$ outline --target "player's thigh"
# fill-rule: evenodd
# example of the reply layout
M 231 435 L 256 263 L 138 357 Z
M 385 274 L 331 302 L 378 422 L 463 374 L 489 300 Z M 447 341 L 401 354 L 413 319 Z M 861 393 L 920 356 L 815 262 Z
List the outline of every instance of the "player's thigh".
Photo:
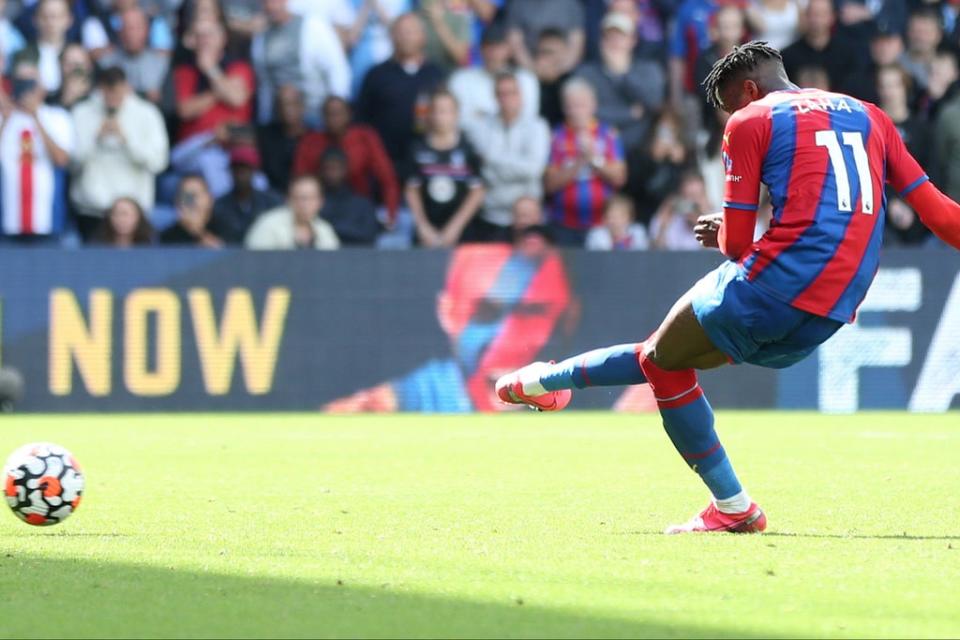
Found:
M 663 370 L 711 369 L 727 364 L 729 360 L 726 355 L 715 346 L 699 322 L 693 308 L 693 291 L 691 290 L 678 300 L 671 309 L 658 329 L 645 343 L 645 355 L 656 365 Z

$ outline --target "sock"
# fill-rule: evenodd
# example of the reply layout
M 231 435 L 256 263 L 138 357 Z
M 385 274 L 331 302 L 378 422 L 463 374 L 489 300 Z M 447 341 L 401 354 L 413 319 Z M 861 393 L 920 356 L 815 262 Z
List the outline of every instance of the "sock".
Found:
M 657 400 L 665 429 L 675 447 L 690 467 L 699 475 L 710 491 L 720 508 L 721 503 L 726 508 L 737 508 L 746 497 L 714 428 L 714 414 L 699 384 L 694 370 L 672 371 L 662 370 L 640 353 L 640 365 L 645 373 Z M 736 512 L 746 511 L 745 507 Z
M 638 352 L 641 344 L 629 343 L 595 350 L 574 356 L 551 366 L 545 372 L 540 374 L 536 384 L 540 384 L 542 389 L 541 393 L 566 389 L 599 386 L 615 386 L 640 384 L 648 381 L 639 365 Z M 521 380 L 525 393 L 533 393 L 536 388 L 533 380 L 528 389 L 527 381 Z
M 714 500 L 719 511 L 723 513 L 734 514 L 742 513 L 748 510 L 752 502 L 746 491 L 742 491 L 737 494 L 725 500 Z

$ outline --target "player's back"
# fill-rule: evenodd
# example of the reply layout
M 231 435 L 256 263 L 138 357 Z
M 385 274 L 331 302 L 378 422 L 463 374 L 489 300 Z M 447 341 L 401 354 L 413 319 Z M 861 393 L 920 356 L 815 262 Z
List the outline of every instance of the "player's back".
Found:
M 777 91 L 737 112 L 733 118 L 752 120 L 760 133 L 761 180 L 768 187 L 773 207 L 772 226 L 744 261 L 750 280 L 785 302 L 814 314 L 849 321 L 868 290 L 878 265 L 886 204 L 884 192 L 889 122 L 878 108 L 845 95 L 818 90 Z M 740 178 L 728 170 L 727 180 Z

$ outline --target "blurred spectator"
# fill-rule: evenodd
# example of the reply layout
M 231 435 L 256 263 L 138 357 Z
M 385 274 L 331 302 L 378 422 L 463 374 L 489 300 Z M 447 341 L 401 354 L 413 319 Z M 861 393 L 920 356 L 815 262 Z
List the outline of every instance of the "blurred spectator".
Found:
M 97 92 L 74 109 L 73 118 L 76 135 L 76 147 L 73 159 L 73 179 L 71 185 L 71 198 L 78 214 L 78 226 L 83 239 L 88 240 L 99 226 L 106 209 L 121 196 L 131 198 L 147 211 L 154 206 L 156 176 L 168 165 L 169 143 L 162 115 L 155 105 L 135 95 L 119 66 L 101 71 Z
M 891 247 L 901 246 L 901 247 L 922 245 L 930 239 L 930 233 L 910 206 L 905 203 L 902 199 L 895 195 L 888 200 L 886 215 L 886 224 L 884 228 L 884 246 Z
M 719 6 L 716 0 L 681 0 L 674 19 L 670 36 L 668 67 L 671 104 L 675 110 L 681 110 L 684 96 L 696 94 L 695 80 L 696 62 L 702 52 L 709 48 L 711 44 L 709 26 Z
M 935 180 L 945 193 L 954 199 L 960 198 L 960 93 L 957 89 L 957 64 L 954 55 L 944 52 L 935 58 L 935 63 L 931 70 L 930 84 L 928 91 L 941 91 L 941 87 L 949 82 L 950 88 L 942 91 L 942 95 L 931 111 L 933 115 Z
M 254 223 L 247 235 L 245 245 L 248 249 L 265 250 L 281 250 L 304 249 L 335 250 L 339 248 L 339 241 L 331 225 L 320 217 L 324 202 L 320 183 L 315 176 L 301 176 L 294 179 L 290 185 L 287 204 L 262 214 Z
M 708 111 L 710 119 L 707 124 L 708 137 L 706 143 L 698 155 L 697 160 L 698 169 L 704 180 L 706 189 L 708 206 L 710 211 L 720 211 L 723 203 L 726 178 L 726 171 L 723 160 L 721 145 L 726 123 L 730 115 L 721 109 L 712 109 Z M 651 211 L 655 209 L 651 207 Z
M 427 58 L 448 72 L 468 63 L 472 44 L 471 15 L 468 7 L 463 0 L 419 0 L 419 10 L 423 17 L 427 36 L 425 53 Z
M 878 24 L 870 37 L 870 61 L 863 73 L 859 73 L 849 77 L 844 92 L 857 98 L 866 101 L 876 103 L 880 100 L 877 90 L 877 74 L 881 68 L 896 64 L 902 64 L 904 57 L 904 46 L 902 37 L 899 32 L 893 30 L 884 24 Z
M 471 67 L 458 70 L 451 75 L 448 85 L 460 105 L 462 127 L 468 131 L 497 114 L 499 110 L 495 93 L 494 85 L 497 75 L 508 71 L 514 74 L 522 95 L 523 117 L 535 117 L 539 110 L 539 85 L 533 73 L 525 69 L 512 69 L 510 63 L 510 49 L 505 28 L 497 23 L 487 28 L 483 35 L 481 49 L 482 66 Z
M 24 242 L 41 242 L 56 237 L 63 229 L 67 205 L 65 190 L 66 171 L 74 145 L 74 129 L 69 114 L 61 108 L 44 104 L 45 92 L 36 66 L 20 61 L 13 70 L 12 99 L 0 103 L 0 207 L 4 234 Z
M 564 36 L 568 45 L 562 59 L 558 61 L 563 71 L 571 71 L 582 61 L 585 50 L 584 17 L 582 5 L 576 0 L 512 0 L 507 7 L 506 18 L 510 33 L 509 37 L 515 61 L 522 67 L 531 68 L 533 64 L 533 53 L 538 45 L 542 33 L 549 29 L 557 30 Z
M 646 141 L 639 151 L 628 158 L 629 168 L 629 179 L 627 191 L 631 194 L 637 206 L 639 221 L 646 224 L 668 194 L 675 190 L 685 167 L 689 165 L 692 159 L 682 133 L 682 121 L 673 111 L 665 110 L 651 129 Z
M 619 13 L 607 13 L 601 24 L 600 61 L 585 64 L 576 72 L 576 76 L 584 79 L 594 88 L 598 102 L 597 117 L 602 121 L 618 129 L 625 149 L 631 149 L 640 143 L 653 118 L 664 102 L 666 80 L 661 65 L 654 60 L 635 59 L 633 53 L 636 42 L 636 26 L 627 15 Z
M 375 193 L 379 194 L 388 212 L 390 221 L 394 220 L 400 203 L 400 187 L 394 169 L 379 137 L 374 129 L 367 125 L 353 123 L 349 103 L 338 97 L 329 97 L 323 105 L 323 118 L 327 129 L 323 132 L 310 132 L 303 137 L 296 149 L 293 165 L 294 175 L 319 175 L 322 154 L 328 147 L 337 147 L 346 154 L 348 162 L 347 182 L 356 194 L 372 200 Z
M 195 30 L 198 25 L 209 22 L 217 23 L 222 27 L 225 34 L 230 34 L 229 26 L 221 0 L 184 0 L 177 10 L 176 23 L 177 27 L 176 48 L 174 52 L 172 64 L 175 67 L 181 64 L 192 62 L 195 54 L 196 46 L 196 35 Z M 246 51 L 231 51 L 231 57 L 247 58 L 249 50 L 248 46 Z M 265 26 L 265 17 L 262 22 Z M 257 0 L 259 5 L 262 0 Z
M 543 194 L 542 181 L 550 150 L 550 132 L 545 121 L 538 116 L 525 113 L 524 100 L 517 77 L 510 73 L 503 73 L 495 80 L 495 91 L 499 114 L 487 116 L 467 132 L 481 159 L 482 173 L 487 189 L 483 212 L 474 222 L 470 239 L 478 241 L 509 241 L 513 206 L 517 199 L 526 196 L 541 199 Z
M 930 65 L 926 90 L 918 101 L 919 111 L 930 121 L 937 119 L 940 109 L 955 98 L 958 92 L 958 67 L 956 55 L 951 50 L 945 50 L 936 53 Z
M 24 37 L 6 16 L 4 12 L 6 7 L 6 0 L 0 0 L 0 75 L 3 75 L 7 69 L 7 65 L 11 63 L 16 53 L 23 49 L 26 44 Z
M 545 189 L 553 198 L 551 217 L 557 243 L 566 246 L 583 246 L 587 231 L 601 221 L 603 204 L 612 192 L 624 185 L 627 176 L 623 149 L 618 133 L 607 124 L 596 120 L 597 102 L 593 88 L 584 80 L 574 77 L 563 87 L 563 98 L 566 121 L 553 135 L 549 164 L 545 176 Z
M 630 17 L 636 27 L 636 46 L 634 50 L 634 55 L 639 58 L 653 58 L 661 61 L 664 57 L 665 31 L 664 22 L 661 16 L 661 8 L 667 4 L 658 0 L 610 0 L 605 4 L 608 13 L 623 13 Z
M 36 6 L 35 18 L 36 28 L 36 37 L 24 51 L 37 63 L 40 75 L 40 82 L 47 93 L 52 94 L 60 88 L 62 79 L 61 75 L 60 56 L 64 49 L 70 42 L 68 34 L 73 23 L 73 17 L 69 3 L 65 0 L 39 0 Z
M 545 222 L 542 204 L 540 199 L 528 196 L 523 196 L 515 201 L 512 212 L 512 238 L 515 243 L 518 242 L 524 232 L 533 227 L 544 227 Z
M 48 102 L 58 105 L 66 109 L 72 109 L 75 105 L 89 96 L 93 89 L 95 68 L 93 61 L 86 49 L 78 44 L 68 44 L 63 50 L 60 57 L 61 73 L 62 81 L 59 90 L 48 98 Z
M 438 90 L 430 97 L 427 133 L 412 146 L 410 166 L 414 167 L 405 189 L 406 199 L 416 226 L 416 239 L 422 247 L 451 247 L 458 243 L 482 204 L 485 192 L 480 175 L 480 161 L 470 144 L 461 133 L 458 124 L 458 108 L 455 97 L 446 90 Z
M 230 192 L 216 200 L 213 207 L 213 216 L 208 229 L 228 245 L 242 245 L 247 232 L 259 215 L 282 204 L 282 198 L 270 190 L 257 188 L 254 180 L 256 172 L 260 170 L 260 157 L 255 147 L 247 145 L 234 147 L 230 153 L 230 165 L 233 187 Z
M 257 128 L 257 142 L 265 173 L 272 188 L 281 193 L 286 193 L 289 185 L 296 151 L 300 142 L 308 131 L 305 121 L 305 107 L 302 94 L 295 85 L 283 85 L 278 89 L 276 97 L 276 122 Z
M 369 199 L 353 192 L 347 182 L 348 172 L 348 158 L 344 151 L 336 147 L 328 147 L 321 156 L 319 176 L 322 184 L 325 202 L 322 215 L 331 225 L 343 245 L 362 245 L 373 246 L 381 229 L 373 202 Z
M 912 78 L 900 65 L 889 65 L 879 69 L 875 76 L 876 80 L 879 105 L 890 117 L 911 154 L 925 168 L 930 166 L 930 144 L 929 125 L 925 119 L 911 112 L 910 106 L 912 93 Z
M 714 16 L 710 29 L 711 44 L 709 48 L 702 52 L 696 61 L 695 82 L 698 95 L 705 101 L 707 97 L 702 84 L 716 62 L 732 51 L 735 46 L 742 43 L 746 35 L 745 13 L 736 6 L 724 6 L 719 9 Z M 713 117 L 707 111 L 704 118 Z
M 177 214 L 177 221 L 159 235 L 161 244 L 186 245 L 208 248 L 221 248 L 224 242 L 209 230 L 212 214 L 214 200 L 203 177 L 196 174 L 183 176 L 179 184 L 175 202 Z
M 562 88 L 571 76 L 571 72 L 565 67 L 565 60 L 568 55 L 568 45 L 566 36 L 563 32 L 553 29 L 548 29 L 541 32 L 537 45 L 533 67 L 539 83 L 540 99 L 540 115 L 544 117 L 552 128 L 562 124 L 564 119 L 562 95 Z
M 677 193 L 667 198 L 652 219 L 650 229 L 652 244 L 655 248 L 670 250 L 694 250 L 702 248 L 695 237 L 693 229 L 698 218 L 709 211 L 704 181 L 698 173 L 690 172 L 683 176 Z
M 195 51 L 195 62 L 178 64 L 173 72 L 176 95 L 177 114 L 180 119 L 180 126 L 177 138 L 181 142 L 193 136 L 214 131 L 219 126 L 229 124 L 245 124 L 251 121 L 253 106 L 252 96 L 255 89 L 253 71 L 247 62 L 230 59 L 226 54 L 226 33 L 218 22 L 204 21 L 194 25 Z
M 163 16 L 156 16 L 150 19 L 142 11 L 137 0 L 108 0 L 107 5 L 108 10 L 96 15 L 90 15 L 82 23 L 82 44 L 98 59 L 113 48 L 118 35 L 124 30 L 124 20 L 128 12 L 139 12 L 146 19 L 144 36 L 146 41 L 144 48 L 148 45 L 150 49 L 171 53 L 175 45 L 174 33 L 170 25 Z
M 623 195 L 618 194 L 610 198 L 605 204 L 602 225 L 594 227 L 587 235 L 585 244 L 587 249 L 604 251 L 617 250 L 645 250 L 649 248 L 649 239 L 645 227 L 635 222 L 635 208 L 631 199 Z
M 43 4 L 42 0 L 12 0 L 8 3 L 7 14 L 13 22 L 15 26 L 28 42 L 36 41 L 40 29 L 39 20 L 40 10 Z M 90 0 L 67 0 L 67 7 L 72 19 L 66 32 L 66 42 L 81 43 L 81 25 L 84 18 L 90 13 L 88 5 Z
M 389 59 L 393 53 L 393 47 L 390 36 L 390 26 L 397 17 L 412 10 L 411 0 L 352 0 L 356 15 L 355 20 L 349 32 L 349 56 L 352 74 L 352 84 L 351 95 L 358 95 L 364 77 L 371 68 Z
M 276 89 L 286 84 L 293 84 L 299 88 L 304 97 L 308 121 L 319 114 L 324 99 L 330 95 L 348 97 L 351 85 L 350 69 L 340 38 L 328 22 L 321 17 L 299 16 L 290 11 L 287 0 L 263 0 L 268 23 L 266 29 L 255 37 L 252 46 L 252 55 L 259 82 L 259 117 L 261 124 L 271 121 Z
M 469 59 L 470 65 L 477 65 L 481 63 L 481 57 L 479 46 L 484 32 L 498 19 L 498 15 L 504 4 L 505 0 L 466 0 L 471 16 L 471 49 Z
M 149 46 L 149 20 L 142 10 L 135 6 L 124 11 L 117 36 L 118 43 L 99 61 L 102 67 L 118 66 L 123 69 L 130 84 L 139 95 L 156 104 L 160 103 L 165 81 L 169 67 L 169 55 L 160 49 Z
M 142 209 L 135 200 L 128 198 L 119 198 L 110 208 L 105 215 L 92 239 L 92 244 L 120 248 L 128 248 L 138 246 L 147 246 L 152 244 L 154 231 Z
M 850 41 L 835 34 L 836 14 L 831 0 L 809 0 L 805 15 L 806 21 L 806 30 L 802 38 L 782 51 L 785 68 L 790 78 L 795 78 L 802 67 L 823 67 L 827 71 L 831 89 L 837 90 L 845 86 L 849 76 L 858 72 L 863 65 L 859 62 L 859 51 Z
M 865 49 L 862 45 L 866 44 L 877 25 L 882 25 L 886 28 L 902 33 L 906 28 L 908 13 L 908 2 L 904 0 L 841 0 L 838 4 L 838 20 L 843 37 L 856 43 L 859 49 Z
M 409 158 L 410 147 L 417 134 L 423 132 L 424 116 L 428 105 L 430 92 L 443 82 L 444 75 L 441 69 L 424 58 L 425 37 L 424 27 L 418 14 L 407 13 L 399 17 L 391 27 L 394 50 L 392 58 L 372 68 L 364 80 L 356 104 L 357 116 L 360 121 L 370 124 L 378 133 L 388 154 L 402 179 L 411 169 L 405 164 Z
M 831 87 L 829 75 L 826 69 L 820 66 L 803 66 L 797 70 L 793 80 L 799 87 L 807 89 L 818 89 L 826 91 L 830 91 Z
M 764 40 L 773 46 L 782 50 L 795 41 L 799 37 L 801 18 L 801 3 L 797 0 L 754 0 L 746 7 L 746 16 L 754 38 L 760 40 Z
M 901 63 L 913 78 L 916 86 L 921 90 L 925 90 L 928 86 L 930 69 L 944 36 L 941 20 L 936 8 L 929 6 L 919 8 L 910 15 L 908 23 L 906 38 L 907 52 Z

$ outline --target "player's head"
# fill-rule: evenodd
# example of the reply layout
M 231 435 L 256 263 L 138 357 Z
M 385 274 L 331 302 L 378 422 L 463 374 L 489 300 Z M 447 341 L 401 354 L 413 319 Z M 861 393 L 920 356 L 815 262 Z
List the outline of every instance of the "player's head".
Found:
M 540 255 L 514 250 L 510 245 L 467 245 L 455 251 L 448 268 L 445 287 L 438 300 L 438 315 L 441 327 L 450 337 L 454 353 L 463 371 L 474 406 L 481 410 L 496 408 L 498 404 L 491 391 L 496 378 L 533 360 L 549 339 L 560 317 L 569 306 L 570 292 L 566 273 L 559 255 L 545 246 Z
M 735 46 L 731 52 L 716 62 L 703 84 L 709 101 L 712 105 L 727 112 L 732 113 L 773 91 L 792 87 L 784 69 L 780 51 L 763 41 L 754 41 L 741 45 Z

